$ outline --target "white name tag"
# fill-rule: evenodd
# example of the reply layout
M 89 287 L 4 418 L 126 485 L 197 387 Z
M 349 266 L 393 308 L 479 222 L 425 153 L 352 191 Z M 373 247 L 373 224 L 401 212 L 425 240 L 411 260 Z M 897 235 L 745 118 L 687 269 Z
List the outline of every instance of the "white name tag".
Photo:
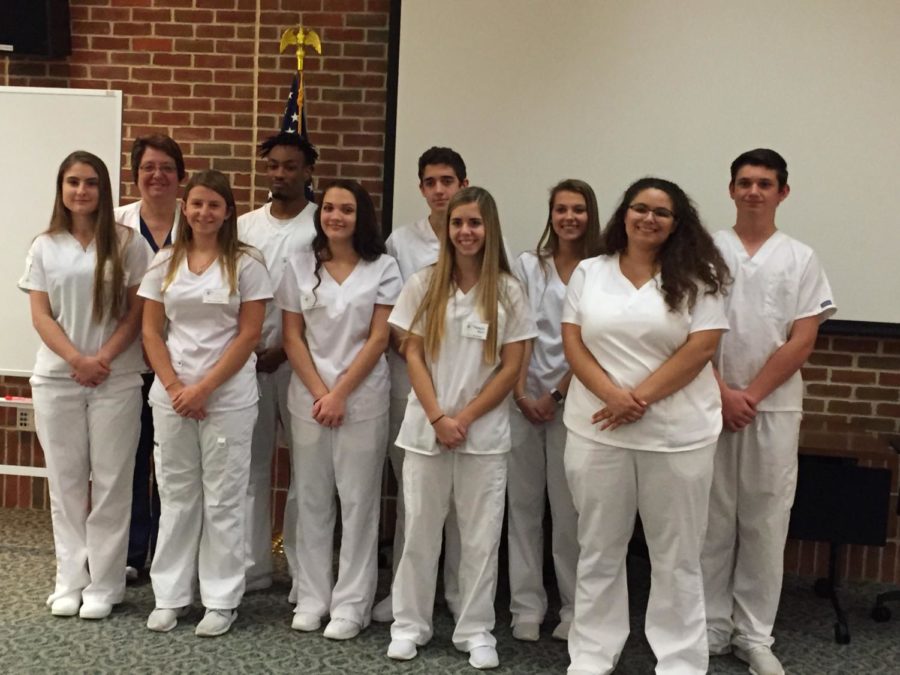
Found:
M 301 296 L 300 300 L 301 306 L 301 310 L 306 311 L 324 306 L 316 295 L 311 291 L 309 292 L 301 292 Z
M 219 289 L 205 289 L 203 296 L 203 304 L 228 304 L 229 302 L 230 292 L 228 288 L 221 288 Z
M 488 325 L 486 322 L 482 322 L 471 320 L 464 322 L 461 333 L 462 333 L 462 337 L 481 340 L 486 340 L 488 333 Z

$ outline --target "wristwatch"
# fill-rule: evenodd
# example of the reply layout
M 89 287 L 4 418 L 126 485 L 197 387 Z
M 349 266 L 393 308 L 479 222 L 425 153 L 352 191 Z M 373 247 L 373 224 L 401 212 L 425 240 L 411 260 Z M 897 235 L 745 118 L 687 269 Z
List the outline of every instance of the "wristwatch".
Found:
M 563 394 L 556 388 L 552 388 L 549 393 L 551 397 L 558 405 L 563 405 L 565 398 Z

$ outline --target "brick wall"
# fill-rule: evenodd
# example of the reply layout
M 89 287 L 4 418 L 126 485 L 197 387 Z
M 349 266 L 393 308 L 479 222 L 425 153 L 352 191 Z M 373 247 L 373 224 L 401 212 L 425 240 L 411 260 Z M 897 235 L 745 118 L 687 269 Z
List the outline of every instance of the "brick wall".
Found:
M 305 65 L 310 136 L 323 155 L 316 172 L 319 182 L 335 176 L 359 178 L 382 207 L 386 104 L 389 0 L 72 0 L 73 55 L 60 61 L 0 57 L 0 85 L 122 89 L 125 95 L 123 167 L 128 167 L 127 153 L 132 137 L 157 130 L 170 134 L 184 147 L 189 171 L 213 166 L 231 175 L 241 211 L 263 201 L 265 193 L 262 163 L 254 160 L 253 143 L 276 130 L 292 74 L 294 55 L 278 55 L 280 31 L 299 22 L 318 31 L 323 40 L 323 56 L 308 54 Z M 900 340 L 844 337 L 823 337 L 804 372 L 807 384 L 804 440 L 818 444 L 838 443 L 834 430 L 851 424 L 871 431 L 870 443 L 879 435 L 900 433 Z M 900 525 L 892 514 L 890 543 L 886 549 L 852 547 L 844 565 L 852 578 L 878 578 L 900 582 Z M 33 434 L 15 431 L 13 412 L 0 414 L 3 436 L 0 464 L 43 465 L 43 457 Z M 3 475 L 0 479 L 0 505 L 45 508 L 47 504 L 45 480 Z M 827 561 L 824 545 L 792 542 L 785 557 L 788 571 L 822 574 Z M 277 523 L 283 507 L 289 476 L 286 450 L 277 454 L 273 479 Z M 0 394 L 28 395 L 27 382 L 17 378 L 0 378 Z M 138 197 L 127 170 L 122 175 L 124 201 Z M 891 512 L 896 512 L 897 486 L 895 470 Z M 386 514 L 394 511 L 390 496 L 384 502 Z M 255 193 L 252 189 L 254 167 L 257 172 Z

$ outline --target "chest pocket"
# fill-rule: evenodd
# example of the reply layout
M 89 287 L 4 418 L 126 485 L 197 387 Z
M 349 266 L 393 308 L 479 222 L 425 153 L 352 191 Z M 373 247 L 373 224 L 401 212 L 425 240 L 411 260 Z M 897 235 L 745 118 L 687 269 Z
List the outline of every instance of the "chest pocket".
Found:
M 797 289 L 790 282 L 788 275 L 783 272 L 768 274 L 765 280 L 765 290 L 763 310 L 766 317 L 781 323 L 789 323 L 796 314 L 797 296 Z

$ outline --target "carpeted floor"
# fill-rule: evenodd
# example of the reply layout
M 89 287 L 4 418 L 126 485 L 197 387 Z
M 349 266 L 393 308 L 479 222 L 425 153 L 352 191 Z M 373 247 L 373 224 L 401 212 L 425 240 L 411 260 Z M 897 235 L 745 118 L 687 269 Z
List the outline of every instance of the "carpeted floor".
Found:
M 388 625 L 374 624 L 354 640 L 341 643 L 325 640 L 320 633 L 303 634 L 290 630 L 291 607 L 286 600 L 288 586 L 283 571 L 273 589 L 247 595 L 240 609 L 239 618 L 229 635 L 213 639 L 197 639 L 192 632 L 203 611 L 199 606 L 170 634 L 151 633 L 144 624 L 154 604 L 149 583 L 145 579 L 128 590 L 126 602 L 116 608 L 109 619 L 97 622 L 51 616 L 44 602 L 53 585 L 54 561 L 48 513 L 0 508 L 0 674 L 64 673 L 249 673 L 344 674 L 394 673 L 411 674 L 475 673 L 451 644 L 452 621 L 445 607 L 435 609 L 435 637 L 413 662 L 399 663 L 387 659 Z M 856 583 L 842 593 L 850 618 L 851 645 L 837 645 L 833 639 L 831 606 L 811 593 L 811 580 L 787 579 L 776 634 L 776 650 L 791 675 L 900 674 L 900 607 L 894 606 L 894 620 L 878 625 L 868 617 L 874 595 L 885 587 Z M 539 643 L 521 643 L 511 638 L 506 600 L 498 600 L 497 636 L 501 667 L 493 672 L 519 675 L 563 673 L 568 663 L 566 644 L 550 639 L 551 621 Z M 649 570 L 645 560 L 631 561 L 633 631 L 616 672 L 624 675 L 652 673 L 654 660 L 642 633 Z M 712 658 L 710 673 L 747 673 L 746 666 L 731 656 Z

